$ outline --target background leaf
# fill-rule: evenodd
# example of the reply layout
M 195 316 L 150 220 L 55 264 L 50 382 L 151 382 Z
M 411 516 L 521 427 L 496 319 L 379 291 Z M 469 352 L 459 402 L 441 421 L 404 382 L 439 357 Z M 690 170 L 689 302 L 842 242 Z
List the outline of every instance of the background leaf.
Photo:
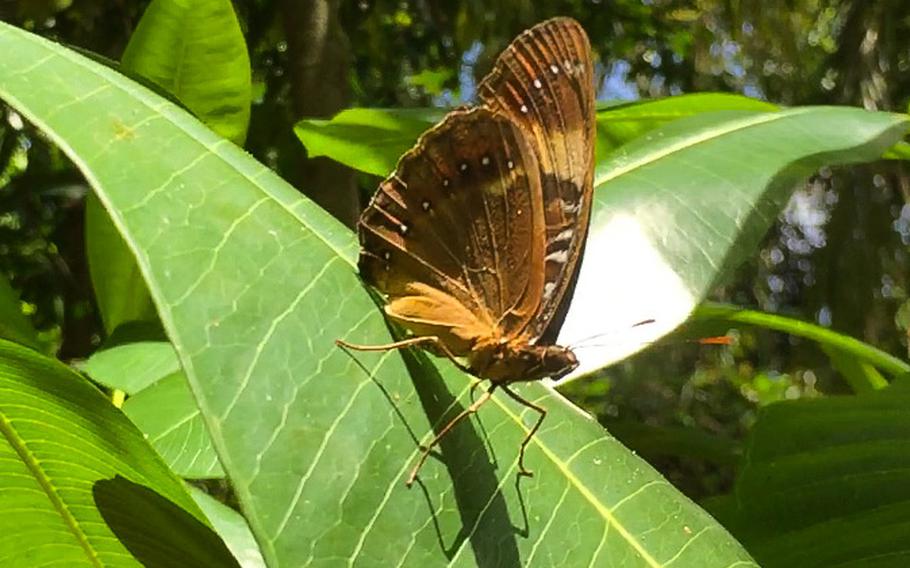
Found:
M 224 477 L 224 475 L 201 416 L 187 384 L 187 379 L 183 372 L 177 372 L 165 377 L 127 399 L 122 410 L 145 435 L 148 441 L 158 452 L 167 465 L 180 477 L 192 479 Z
M 202 419 L 172 345 L 166 342 L 139 341 L 97 351 L 80 368 L 94 380 L 113 389 L 118 389 L 131 396 L 123 406 L 123 410 L 176 474 L 185 478 L 206 478 L 223 477 L 223 473 Z
M 727 324 L 740 326 L 744 325 L 779 331 L 792 335 L 809 339 L 818 343 L 827 352 L 837 352 L 843 360 L 851 360 L 856 364 L 869 365 L 897 378 L 910 374 L 910 364 L 868 344 L 851 337 L 819 325 L 789 317 L 714 303 L 705 303 L 695 312 L 693 320 L 700 323 L 722 322 Z M 883 386 L 877 379 L 858 390 L 874 390 Z
M 561 345 L 592 345 L 580 351 L 580 368 L 567 381 L 626 357 L 682 324 L 697 305 L 737 266 L 749 257 L 788 199 L 794 187 L 821 166 L 874 160 L 904 135 L 909 125 L 903 116 L 843 107 L 803 107 L 777 112 L 729 111 L 703 114 L 678 120 L 627 144 L 598 166 L 595 178 L 595 205 L 585 254 L 573 300 L 558 340 Z M 624 332 L 604 340 L 604 331 Z M 638 322 L 654 319 L 652 324 L 635 326 Z M 604 330 L 605 318 L 613 328 Z
M 153 0 L 146 9 L 124 52 L 121 62 L 123 67 L 150 80 L 172 94 L 196 116 L 216 132 L 239 145 L 243 144 L 248 126 L 252 94 L 250 62 L 245 40 L 231 2 L 227 0 Z
M 91 385 L 61 363 L 11 343 L 0 340 L 0 464 L 0 509 L 6 513 L 0 516 L 0 555 L 9 566 L 32 566 L 57 563 L 72 566 L 136 566 L 141 565 L 178 566 L 231 566 L 237 563 L 207 524 L 203 515 L 183 489 L 180 482 L 158 458 L 132 424 Z
M 777 403 L 763 408 L 751 434 L 733 496 L 712 502 L 712 510 L 750 548 L 764 567 L 817 566 L 901 566 L 910 558 L 910 544 L 905 537 L 910 529 L 910 393 L 906 379 L 887 388 L 858 395 Z
M 384 177 L 392 171 L 400 156 L 413 146 L 419 135 L 440 120 L 444 114 L 444 109 L 376 109 L 354 108 L 342 111 L 330 120 L 304 119 L 295 124 L 295 132 L 311 157 L 325 156 L 360 171 Z M 644 101 L 611 106 L 598 111 L 597 126 L 598 132 L 597 149 L 598 161 L 619 146 L 664 124 L 683 117 L 717 110 L 749 110 L 768 111 L 778 109 L 775 105 L 741 96 L 728 94 L 693 94 L 650 101 Z
M 538 475 L 516 483 L 517 446 L 536 417 L 497 394 L 475 424 L 465 424 L 442 443 L 444 461 L 432 459 L 423 470 L 420 485 L 409 491 L 401 483 L 417 452 L 417 442 L 466 404 L 470 381 L 443 361 L 438 368 L 422 353 L 346 354 L 332 344 L 335 338 L 372 342 L 389 340 L 384 321 L 353 272 L 354 236 L 241 151 L 215 136 L 184 112 L 114 72 L 21 31 L 0 26 L 0 49 L 16 49 L 22 59 L 0 61 L 0 94 L 50 135 L 83 169 L 137 258 L 224 466 L 268 564 L 349 560 L 354 564 L 483 564 L 549 561 L 597 563 L 603 557 L 630 565 L 751 566 L 748 555 L 719 525 L 577 409 L 541 385 L 527 385 L 520 392 L 550 409 L 549 419 L 529 450 L 528 462 Z M 127 124 L 135 136 L 119 139 L 111 127 L 117 121 Z M 132 163 L 130 183 L 123 183 L 121 163 Z
M 81 366 L 81 370 L 97 382 L 113 389 L 119 389 L 130 395 L 135 394 L 167 376 L 177 373 L 181 369 L 179 361 L 172 345 L 162 341 L 138 341 L 136 342 L 97 351 Z
M 243 568 L 262 568 L 266 566 L 255 540 L 244 518 L 236 511 L 204 492 L 189 485 L 188 490 L 195 501 L 205 514 L 214 528 Z

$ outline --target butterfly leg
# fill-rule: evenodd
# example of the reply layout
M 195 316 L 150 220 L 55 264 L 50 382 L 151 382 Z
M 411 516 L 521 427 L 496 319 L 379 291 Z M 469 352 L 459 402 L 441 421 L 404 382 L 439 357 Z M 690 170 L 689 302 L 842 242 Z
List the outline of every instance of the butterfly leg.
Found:
M 500 386 L 507 395 L 517 402 L 538 412 L 540 416 L 535 424 L 523 441 L 520 448 L 519 461 L 519 475 L 533 476 L 533 472 L 527 469 L 524 464 L 524 459 L 527 446 L 540 427 L 547 414 L 547 410 L 540 406 L 525 399 L 504 385 Z
M 419 471 L 428 458 L 432 450 L 442 439 L 449 432 L 460 422 L 464 419 L 477 412 L 480 407 L 491 398 L 492 394 L 496 387 L 495 385 L 486 391 L 474 402 L 446 424 L 443 428 L 433 439 L 429 444 L 422 448 L 421 454 L 417 462 L 413 468 L 406 482 L 406 486 L 410 487 L 416 479 Z
M 336 345 L 345 348 L 360 351 L 385 351 L 405 348 L 412 346 L 418 346 L 422 344 L 432 344 L 437 348 L 462 371 L 468 374 L 472 374 L 472 371 L 465 365 L 458 361 L 456 357 L 440 339 L 436 336 L 421 336 L 419 337 L 414 337 L 386 344 L 374 345 L 369 345 L 353 344 L 341 339 L 335 339 Z

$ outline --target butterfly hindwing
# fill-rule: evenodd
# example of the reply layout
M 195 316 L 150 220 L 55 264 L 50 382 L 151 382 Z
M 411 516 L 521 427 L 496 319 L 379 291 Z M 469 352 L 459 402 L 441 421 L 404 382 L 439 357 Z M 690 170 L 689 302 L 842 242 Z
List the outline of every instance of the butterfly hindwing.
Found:
M 507 115 L 528 134 L 540 167 L 547 233 L 542 301 L 529 329 L 531 337 L 545 343 L 554 341 L 574 285 L 586 236 L 592 201 L 595 123 L 592 57 L 586 34 L 578 23 L 568 18 L 555 18 L 537 25 L 517 37 L 497 59 L 493 69 L 478 87 L 479 96 L 484 106 Z
M 493 333 L 494 328 L 505 337 L 527 327 L 537 310 L 543 288 L 543 273 L 532 268 L 543 264 L 546 235 L 538 164 L 532 148 L 519 128 L 505 116 L 482 107 L 452 112 L 436 127 L 427 132 L 412 150 L 402 157 L 394 173 L 383 182 L 361 219 L 362 252 L 359 267 L 365 278 L 390 298 L 388 313 L 419 334 L 447 336 L 455 352 L 468 348 L 464 335 L 469 333 Z

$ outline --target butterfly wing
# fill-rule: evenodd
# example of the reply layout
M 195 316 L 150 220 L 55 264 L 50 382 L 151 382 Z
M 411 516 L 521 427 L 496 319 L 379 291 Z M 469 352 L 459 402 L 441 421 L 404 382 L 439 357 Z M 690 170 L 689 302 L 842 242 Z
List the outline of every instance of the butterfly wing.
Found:
M 402 157 L 394 173 L 383 182 L 359 222 L 362 249 L 358 268 L 366 281 L 388 296 L 387 313 L 419 335 L 438 335 L 455 354 L 466 354 L 477 336 L 508 335 L 527 326 L 536 313 L 543 287 L 543 273 L 531 268 L 543 264 L 546 233 L 538 163 L 532 148 L 519 128 L 505 116 L 482 107 L 452 112 L 437 126 L 425 133 L 414 148 Z
M 541 304 L 530 324 L 529 335 L 540 343 L 552 343 L 564 318 L 577 276 L 589 222 L 593 192 L 595 118 L 592 57 L 588 39 L 580 24 L 569 18 L 555 18 L 538 24 L 517 37 L 498 58 L 493 69 L 478 87 L 479 97 L 486 107 L 507 115 L 527 133 L 538 161 L 545 209 L 546 245 L 544 256 L 544 279 Z

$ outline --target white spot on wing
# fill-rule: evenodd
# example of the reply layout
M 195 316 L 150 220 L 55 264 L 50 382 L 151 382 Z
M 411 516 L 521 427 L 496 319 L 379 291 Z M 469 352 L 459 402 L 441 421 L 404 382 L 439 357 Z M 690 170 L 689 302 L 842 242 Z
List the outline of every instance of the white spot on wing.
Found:
M 562 209 L 564 213 L 569 214 L 574 214 L 578 212 L 580 208 L 580 203 L 570 204 L 562 200 Z
M 538 89 L 541 89 L 542 87 L 542 82 L 538 79 L 535 78 L 533 82 L 534 87 Z
M 554 282 L 548 282 L 544 285 L 543 294 L 543 300 L 549 300 L 555 290 L 556 286 Z
M 560 250 L 551 253 L 545 256 L 545 261 L 551 261 L 559 263 L 565 263 L 568 259 L 568 250 Z
M 558 234 L 556 236 L 553 240 L 556 242 L 571 240 L 572 236 L 573 238 L 574 230 L 570 228 L 564 230 Z

